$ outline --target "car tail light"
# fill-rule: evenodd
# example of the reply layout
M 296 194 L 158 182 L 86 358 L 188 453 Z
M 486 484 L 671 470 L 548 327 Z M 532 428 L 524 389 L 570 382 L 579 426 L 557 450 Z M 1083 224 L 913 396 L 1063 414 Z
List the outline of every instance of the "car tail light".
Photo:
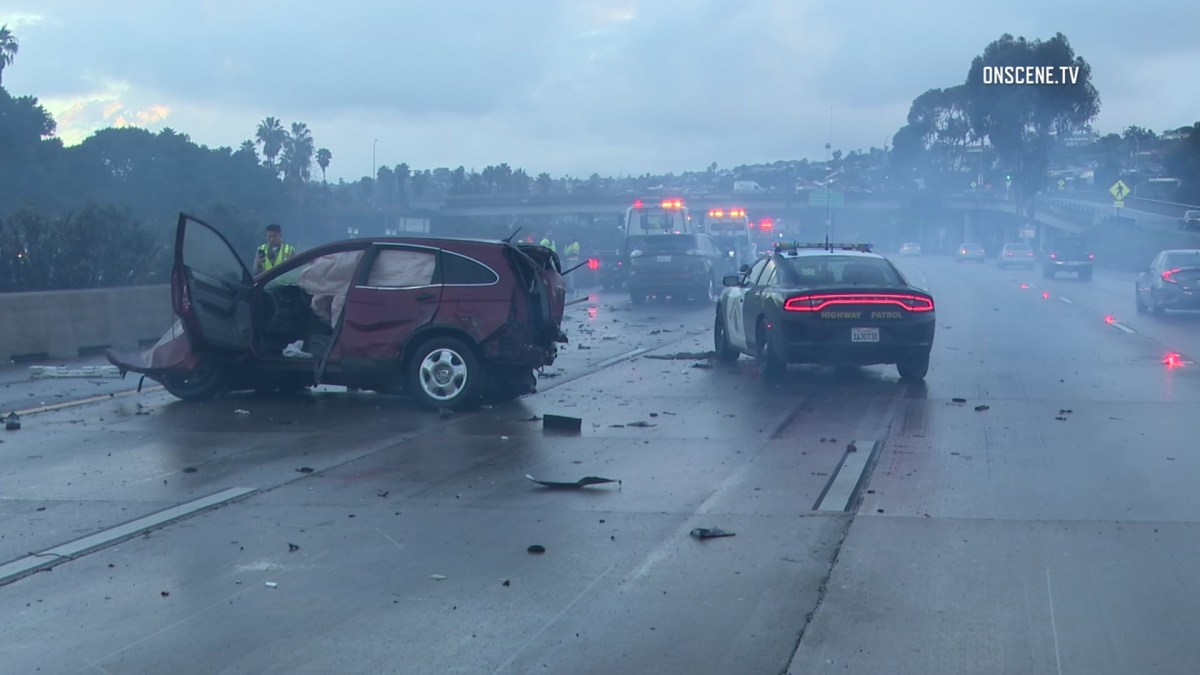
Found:
M 641 199 L 635 201 L 633 204 L 633 208 L 638 209 L 642 209 L 643 207 L 643 203 Z
M 927 297 L 907 294 L 806 294 L 789 298 L 784 305 L 785 311 L 804 312 L 818 312 L 831 305 L 895 305 L 913 312 L 927 312 L 935 310 L 933 300 Z
M 1057 257 L 1056 253 L 1052 253 L 1049 255 L 1050 259 L 1056 259 Z
M 1088 259 L 1090 260 L 1094 260 L 1095 258 L 1095 257 L 1094 253 L 1089 253 L 1088 255 Z
M 1162 272 L 1161 277 L 1164 282 L 1178 284 L 1178 282 L 1173 278 L 1174 274 L 1181 271 L 1182 268 L 1176 268 Z
M 587 265 L 588 269 L 594 271 L 600 269 L 600 262 L 597 258 L 592 258 L 587 261 Z

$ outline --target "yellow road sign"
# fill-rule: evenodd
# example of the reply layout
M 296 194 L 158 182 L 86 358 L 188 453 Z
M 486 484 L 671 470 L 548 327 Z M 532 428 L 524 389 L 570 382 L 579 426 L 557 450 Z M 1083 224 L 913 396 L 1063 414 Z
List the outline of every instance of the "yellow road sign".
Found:
M 1130 194 L 1131 190 L 1128 185 L 1121 180 L 1119 180 L 1111 186 L 1109 191 L 1118 202 L 1123 201 L 1126 196 Z

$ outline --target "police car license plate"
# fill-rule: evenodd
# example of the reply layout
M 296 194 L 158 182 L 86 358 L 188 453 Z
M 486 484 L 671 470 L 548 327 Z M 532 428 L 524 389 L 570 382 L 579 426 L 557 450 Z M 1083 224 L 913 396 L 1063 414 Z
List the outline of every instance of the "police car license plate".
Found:
M 656 257 L 656 262 L 671 262 L 672 257 L 668 255 L 660 255 Z
M 851 328 L 851 341 L 855 343 L 862 343 L 864 342 L 875 343 L 879 342 L 880 338 L 879 328 Z

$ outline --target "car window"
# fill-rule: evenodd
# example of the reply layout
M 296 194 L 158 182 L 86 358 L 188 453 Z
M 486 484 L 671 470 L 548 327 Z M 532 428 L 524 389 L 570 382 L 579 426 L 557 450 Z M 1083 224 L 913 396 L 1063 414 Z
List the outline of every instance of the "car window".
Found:
M 443 285 L 490 285 L 499 282 L 499 276 L 490 268 L 475 260 L 459 254 L 448 251 L 443 251 L 441 278 Z
M 765 286 L 770 279 L 774 276 L 777 265 L 773 259 L 767 259 L 757 276 L 752 275 L 751 280 L 751 285 L 756 286 Z
M 839 284 L 897 286 L 904 285 L 904 280 L 887 260 L 882 258 L 843 256 L 811 256 L 787 260 L 789 282 L 802 286 L 822 286 Z
M 697 244 L 695 235 L 684 235 L 664 234 L 662 235 L 649 235 L 642 238 L 637 247 L 646 253 L 658 253 L 683 252 L 696 248 Z
M 769 261 L 768 259 L 763 259 L 758 261 L 757 261 L 748 273 L 746 280 L 749 285 L 753 285 L 766 267 Z
M 245 271 L 237 257 L 221 237 L 214 231 L 197 223 L 192 222 L 186 226 L 183 242 L 183 263 L 195 272 L 226 282 L 237 283 L 243 281 Z
M 373 264 L 366 285 L 381 288 L 404 288 L 430 285 L 433 281 L 436 264 L 436 254 L 430 251 L 390 248 L 385 248 L 380 251 Z
M 1200 266 L 1200 251 L 1192 252 L 1177 252 L 1165 254 L 1164 266 L 1173 268 L 1178 267 L 1195 267 Z

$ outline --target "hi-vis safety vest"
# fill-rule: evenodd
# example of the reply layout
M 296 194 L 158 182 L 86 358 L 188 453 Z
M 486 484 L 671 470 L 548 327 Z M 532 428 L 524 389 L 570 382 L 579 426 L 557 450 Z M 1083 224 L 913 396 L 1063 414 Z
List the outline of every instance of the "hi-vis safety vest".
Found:
M 263 254 L 264 259 L 263 266 L 264 271 L 269 270 L 294 256 L 295 250 L 292 245 L 284 243 L 279 248 L 274 259 L 270 255 L 270 248 L 268 244 L 260 245 L 258 251 Z
M 574 242 L 565 247 L 565 256 L 569 259 L 574 258 L 578 258 L 580 255 L 580 245 L 578 242 Z
M 540 243 L 541 246 L 551 249 L 553 251 L 557 252 L 556 246 L 553 240 L 551 240 L 548 238 L 543 238 Z

